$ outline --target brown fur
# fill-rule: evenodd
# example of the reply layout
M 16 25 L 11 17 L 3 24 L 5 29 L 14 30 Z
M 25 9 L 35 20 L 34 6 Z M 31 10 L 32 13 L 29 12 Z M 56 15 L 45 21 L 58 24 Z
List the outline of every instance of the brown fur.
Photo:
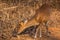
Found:
M 49 19 L 50 11 L 51 7 L 49 6 L 51 5 L 45 4 L 43 5 L 38 9 L 36 10 L 36 14 L 31 20 L 27 20 L 29 21 L 25 24 L 24 23 L 20 23 L 22 24 L 20 28 L 19 30 L 18 28 L 18 33 L 20 33 L 25 29 L 28 27 L 29 27 L 33 24 L 36 25 L 38 25 L 39 22 L 39 24 L 44 22 L 48 20 Z M 36 23 L 37 23 L 38 24 L 36 24 Z
M 42 22 L 47 21 L 51 12 L 51 8 L 50 5 L 46 4 L 42 5 L 36 12 L 37 15 L 36 16 L 38 22 Z

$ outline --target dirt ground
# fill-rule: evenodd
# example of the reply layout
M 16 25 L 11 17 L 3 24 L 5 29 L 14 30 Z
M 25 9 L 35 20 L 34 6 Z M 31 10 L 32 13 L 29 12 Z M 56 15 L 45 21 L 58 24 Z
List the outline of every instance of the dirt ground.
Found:
M 51 14 L 49 18 L 50 19 L 48 23 L 48 29 L 50 33 L 49 38 L 46 34 L 45 36 L 45 31 L 43 34 L 42 32 L 42 37 L 39 38 L 38 36 L 36 39 L 33 37 L 31 36 L 34 36 L 29 34 L 17 35 L 16 37 L 12 36 L 14 29 L 14 28 L 19 27 L 21 26 L 19 25 L 22 20 L 24 23 L 25 20 L 29 20 L 34 16 L 36 11 L 39 7 L 45 3 L 46 2 L 41 3 L 41 0 L 35 1 L 34 0 L 32 1 L 33 0 L 25 1 L 20 0 L 19 4 L 17 0 L 17 2 L 13 4 L 13 1 L 12 3 L 8 3 L 12 1 L 10 1 L 4 0 L 6 1 L 2 0 L 4 1 L 0 0 L 0 40 L 60 40 L 60 11 L 59 6 L 60 8 L 59 4 L 55 6 L 58 7 L 56 9 L 54 5 L 52 8 L 51 13 Z M 46 31 L 45 30 L 45 27 L 43 26 L 42 30 Z M 56 3 L 60 3 L 60 1 L 58 2 Z M 48 3 L 49 3 L 49 2 L 48 1 Z M 32 22 L 32 24 L 33 24 L 33 23 Z

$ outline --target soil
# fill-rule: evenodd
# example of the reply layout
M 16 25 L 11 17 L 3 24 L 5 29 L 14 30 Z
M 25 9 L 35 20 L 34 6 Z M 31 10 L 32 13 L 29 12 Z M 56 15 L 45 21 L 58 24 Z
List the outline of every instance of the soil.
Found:
M 52 6 L 51 15 L 50 15 L 50 19 L 48 23 L 48 29 L 50 33 L 48 37 L 45 32 L 46 30 L 44 25 L 42 25 L 43 27 L 42 27 L 42 37 L 37 37 L 36 39 L 34 38 L 34 35 L 35 35 L 35 31 L 32 31 L 33 29 L 37 29 L 37 28 L 34 28 L 34 26 L 32 26 L 31 28 L 27 28 L 22 34 L 16 35 L 17 34 L 17 29 L 16 32 L 14 32 L 15 33 L 13 37 L 13 32 L 16 27 L 20 28 L 21 27 L 20 24 L 21 22 L 25 22 L 25 20 L 28 20 L 31 19 L 35 14 L 37 9 L 45 3 L 45 1 L 43 1 L 43 3 L 41 3 L 41 0 L 39 0 L 38 1 L 36 0 L 34 1 L 34 0 L 33 1 L 32 0 L 31 1 L 30 0 L 28 1 L 26 0 L 26 1 L 22 1 L 22 0 L 20 0 L 20 2 L 17 1 L 16 3 L 10 2 L 10 0 L 8 1 L 7 0 L 4 1 L 4 0 L 2 1 L 2 0 L 0 0 L 0 40 L 60 40 L 60 9 L 59 8 L 60 7 L 58 3 L 60 3 L 60 1 L 59 2 L 57 1 L 57 3 L 56 4 L 58 4 L 58 5 L 53 4 L 53 6 Z M 47 2 L 47 3 L 52 4 L 50 2 Z M 36 3 L 34 4 L 34 3 Z M 10 2 L 10 3 L 9 2 Z M 53 2 L 54 3 L 54 2 Z M 33 23 L 32 24 L 33 24 Z

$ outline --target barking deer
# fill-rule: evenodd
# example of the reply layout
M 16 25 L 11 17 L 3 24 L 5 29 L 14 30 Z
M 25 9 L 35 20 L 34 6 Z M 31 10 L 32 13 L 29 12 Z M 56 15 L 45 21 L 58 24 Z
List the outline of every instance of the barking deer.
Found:
M 22 21 L 20 24 L 21 24 L 20 28 L 18 28 L 18 30 L 17 34 L 21 33 L 22 31 L 29 27 L 33 25 L 38 25 L 38 29 L 37 27 L 35 37 L 36 38 L 38 33 L 37 33 L 39 29 L 40 33 L 40 38 L 41 36 L 41 23 L 43 26 L 43 23 L 45 23 L 46 29 L 46 33 L 49 34 L 47 23 L 49 19 L 50 14 L 51 12 L 50 13 L 51 9 L 51 6 L 48 4 L 43 4 L 40 8 L 36 10 L 36 13 L 33 18 L 27 21 L 27 19 L 25 25 Z

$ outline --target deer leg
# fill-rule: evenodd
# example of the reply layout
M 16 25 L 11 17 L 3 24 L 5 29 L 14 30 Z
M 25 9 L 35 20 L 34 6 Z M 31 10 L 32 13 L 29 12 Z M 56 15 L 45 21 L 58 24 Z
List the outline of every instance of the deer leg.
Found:
M 49 21 L 45 22 L 46 30 L 46 35 L 49 36 L 50 34 L 49 30 L 48 29 L 48 22 Z
M 39 28 L 40 36 L 38 37 L 42 37 L 42 31 L 40 26 L 41 26 L 40 24 Z
M 35 37 L 34 35 L 34 40 L 36 40 L 37 37 L 42 37 L 42 31 L 40 26 L 42 25 L 39 24 L 37 29 L 36 30 Z
M 34 40 L 36 40 L 38 34 L 39 26 L 36 30 L 34 38 Z

